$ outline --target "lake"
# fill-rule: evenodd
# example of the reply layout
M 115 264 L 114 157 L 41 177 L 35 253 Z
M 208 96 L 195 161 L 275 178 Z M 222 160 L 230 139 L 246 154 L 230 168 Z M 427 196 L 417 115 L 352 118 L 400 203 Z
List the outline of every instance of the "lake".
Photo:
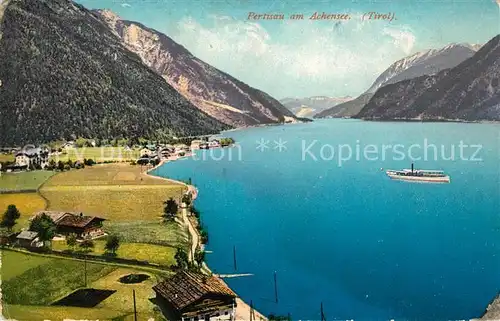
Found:
M 202 221 L 209 234 L 207 262 L 215 273 L 234 273 L 233 246 L 236 250 L 237 273 L 254 273 L 251 277 L 226 279 L 229 285 L 246 301 L 265 314 L 291 314 L 293 319 L 320 319 L 321 303 L 327 320 L 453 320 L 480 317 L 500 288 L 500 124 L 374 122 L 352 120 L 324 120 L 311 123 L 254 128 L 224 133 L 238 141 L 238 147 L 196 152 L 196 159 L 186 159 L 165 164 L 152 174 L 179 179 L 191 179 L 200 191 L 196 206 L 202 213 Z M 451 176 L 451 184 L 410 183 L 390 180 L 383 170 L 409 168 L 412 164 L 421 169 L 441 169 Z M 275 270 L 277 278 L 277 303 L 273 277 Z

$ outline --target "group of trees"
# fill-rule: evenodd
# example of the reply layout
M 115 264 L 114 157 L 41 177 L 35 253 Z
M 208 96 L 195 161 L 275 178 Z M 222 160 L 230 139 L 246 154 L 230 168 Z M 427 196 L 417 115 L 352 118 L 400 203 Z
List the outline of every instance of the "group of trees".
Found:
M 115 256 L 120 246 L 120 238 L 116 235 L 109 235 L 106 240 L 105 248 L 105 255 Z M 95 243 L 90 239 L 85 239 L 80 242 L 78 246 L 82 249 L 83 252 L 91 252 L 94 247 L 95 247 Z M 72 233 L 66 237 L 66 243 L 70 250 L 74 251 L 78 243 L 77 235 Z
M 94 138 L 87 138 L 79 137 L 75 139 L 75 145 L 77 148 L 86 147 L 99 147 L 108 146 L 117 147 L 130 146 L 133 142 L 138 140 L 134 140 L 127 138 L 104 139 Z
M 190 262 L 188 255 L 183 248 L 179 247 L 174 257 L 176 261 L 176 269 L 186 269 L 199 270 L 202 266 L 205 259 L 205 253 L 203 250 L 197 249 L 194 255 L 194 262 Z M 164 203 L 164 211 L 163 218 L 167 221 L 172 221 L 176 218 L 179 208 L 179 206 L 175 200 L 171 197 L 166 201 Z M 189 207 L 191 214 L 196 213 L 196 217 L 199 218 L 199 212 L 194 207 L 192 202 L 192 198 L 191 194 L 187 193 L 182 196 L 181 202 L 185 204 Z M 198 223 L 198 229 L 200 233 L 202 243 L 205 244 L 208 239 L 208 235 L 205 230 L 201 229 L 200 231 L 200 226 Z
M 205 257 L 205 251 L 197 249 L 194 255 L 194 262 L 190 262 L 187 252 L 181 247 L 178 247 L 176 253 L 174 257 L 176 264 L 175 268 L 184 270 L 187 269 L 191 270 L 198 271 L 202 268 Z
M 72 168 L 77 169 L 82 169 L 86 167 L 84 166 L 93 166 L 96 162 L 92 159 L 86 159 L 86 158 L 82 160 L 84 161 L 73 161 L 70 159 L 64 162 L 60 160 L 57 163 L 55 160 L 51 159 L 48 164 L 46 168 L 48 170 L 53 170 L 66 171 L 72 169 Z
M 200 242 L 203 244 L 207 244 L 208 242 L 208 233 L 205 227 L 202 225 L 201 220 L 201 214 L 199 210 L 193 205 L 191 205 L 190 208 L 190 213 L 197 218 L 199 224 L 196 227 L 200 235 Z
M 223 138 L 219 139 L 219 142 L 222 147 L 228 146 L 234 144 L 235 142 L 233 138 L 227 137 L 229 138 Z
M 148 158 L 144 157 L 137 160 L 133 165 L 137 164 L 140 165 L 148 165 L 150 164 L 154 166 L 158 165 L 160 163 L 160 159 L 158 158 Z

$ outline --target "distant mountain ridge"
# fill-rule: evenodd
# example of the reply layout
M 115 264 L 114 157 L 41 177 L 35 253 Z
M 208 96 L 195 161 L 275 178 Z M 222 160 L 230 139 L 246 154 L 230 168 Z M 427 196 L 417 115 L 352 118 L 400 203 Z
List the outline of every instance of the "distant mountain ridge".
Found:
M 38 143 L 74 137 L 101 138 L 140 137 L 155 138 L 215 133 L 230 127 L 212 118 L 194 106 L 158 75 L 142 63 L 140 57 L 128 50 L 108 27 L 82 6 L 67 0 L 11 0 L 6 6 L 0 26 L 2 36 L 0 43 L 0 145 L 15 145 L 29 143 Z
M 474 55 L 477 45 L 461 44 L 451 44 L 439 49 L 432 49 L 416 53 L 412 55 L 395 62 L 378 77 L 369 89 L 358 97 L 345 103 L 335 106 L 316 115 L 317 118 L 330 117 L 341 117 L 346 116 L 351 117 L 359 113 L 364 106 L 372 97 L 375 92 L 381 87 L 401 81 L 418 77 L 425 75 L 432 75 L 437 73 L 442 70 L 454 67 L 460 63 Z
M 128 49 L 139 55 L 144 63 L 160 75 L 173 87 L 193 104 L 206 113 L 224 123 L 236 127 L 262 124 L 283 122 L 286 118 L 290 119 L 295 116 L 278 101 L 267 94 L 244 83 L 204 62 L 193 55 L 185 48 L 160 32 L 133 21 L 123 20 L 114 13 L 108 10 L 93 10 L 94 14 L 108 25 L 123 42 Z
M 388 119 L 449 120 L 464 120 L 468 121 L 487 120 L 500 120 L 500 35 L 497 35 L 486 44 L 473 56 L 453 68 L 443 70 L 435 75 L 418 77 L 385 86 L 377 91 L 371 99 L 356 117 L 366 119 L 383 120 Z
M 291 111 L 298 117 L 311 117 L 324 110 L 332 107 L 344 102 L 348 101 L 353 98 L 349 96 L 341 97 L 315 96 L 311 97 L 299 98 L 286 98 L 280 99 L 280 102 Z

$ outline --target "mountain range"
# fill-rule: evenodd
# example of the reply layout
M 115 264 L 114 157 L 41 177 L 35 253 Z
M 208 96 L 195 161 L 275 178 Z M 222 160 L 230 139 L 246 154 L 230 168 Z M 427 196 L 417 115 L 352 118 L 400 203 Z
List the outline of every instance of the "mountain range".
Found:
M 500 121 L 500 35 L 497 35 L 482 47 L 471 57 L 452 68 L 446 69 L 432 75 L 426 75 L 402 81 L 382 87 L 375 94 L 359 113 L 356 118 L 380 120 L 391 119 L 397 119 L 408 120 L 412 119 L 423 120 L 464 120 L 468 121 L 487 120 Z
M 345 102 L 353 99 L 349 96 L 341 97 L 315 96 L 312 97 L 298 98 L 286 98 L 280 99 L 280 102 L 286 107 L 294 114 L 298 117 L 312 117 L 324 110 Z
M 235 127 L 265 123 L 276 123 L 294 119 L 293 114 L 277 101 L 265 93 L 249 86 L 203 62 L 166 36 L 136 23 L 116 19 L 114 27 L 102 12 L 92 12 L 80 5 L 69 0 L 7 0 L 0 4 L 0 145 L 15 145 L 81 137 L 110 139 L 123 137 L 160 139 L 166 137 L 208 134 Z M 154 44 L 155 48 L 145 48 Z
M 193 55 L 185 48 L 177 43 L 167 36 L 138 22 L 124 20 L 109 10 L 97 10 L 93 12 L 105 22 L 123 42 L 129 50 L 139 55 L 144 63 L 160 75 L 173 87 L 194 105 L 209 115 L 230 126 L 237 127 L 269 123 L 284 122 L 286 117 L 293 119 L 294 115 L 279 102 L 267 94 L 250 86 L 204 62 Z
M 330 117 L 351 117 L 357 115 L 361 110 L 370 100 L 378 89 L 384 86 L 391 84 L 425 75 L 433 75 L 445 69 L 453 68 L 465 60 L 473 56 L 478 48 L 478 45 L 460 44 L 452 44 L 440 49 L 432 49 L 416 53 L 395 62 L 378 77 L 369 89 L 355 99 L 346 102 L 332 107 L 317 114 L 315 117 L 319 118 Z

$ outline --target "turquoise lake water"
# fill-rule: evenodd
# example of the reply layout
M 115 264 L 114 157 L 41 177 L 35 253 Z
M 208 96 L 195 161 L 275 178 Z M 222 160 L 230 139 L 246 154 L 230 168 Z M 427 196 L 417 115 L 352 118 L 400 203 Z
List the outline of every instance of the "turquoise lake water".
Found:
M 209 233 L 207 262 L 216 273 L 234 273 L 233 245 L 236 249 L 237 273 L 254 273 L 251 277 L 226 279 L 230 286 L 248 303 L 252 301 L 255 307 L 263 313 L 291 314 L 293 319 L 319 319 L 321 301 L 327 320 L 453 320 L 480 317 L 500 288 L 500 126 L 493 124 L 366 122 L 354 120 L 325 120 L 312 123 L 247 129 L 224 134 L 236 139 L 240 146 L 230 149 L 197 152 L 198 159 L 187 159 L 166 164 L 155 171 L 156 175 L 181 179 L 191 178 L 200 191 L 196 206 L 202 213 L 202 220 Z M 451 184 L 410 183 L 390 180 L 381 169 L 410 168 L 413 157 L 416 168 L 445 170 L 451 177 Z M 349 145 L 354 157 L 338 166 L 339 145 Z M 385 161 L 381 154 L 382 145 L 397 145 L 406 157 L 386 146 Z M 455 149 L 455 160 L 445 160 L 440 153 L 443 147 L 446 158 L 450 158 L 452 145 Z M 275 300 L 273 272 L 277 274 L 278 304 Z M 260 152 L 257 142 L 262 139 L 270 147 Z M 437 156 L 432 146 L 427 148 L 427 158 L 423 149 L 425 140 L 437 148 Z M 482 145 L 481 149 L 470 147 L 459 150 L 460 141 L 467 145 Z M 275 148 L 280 139 L 286 149 Z M 347 156 L 349 147 L 343 146 L 342 155 Z M 413 144 L 420 146 L 411 148 L 410 156 L 407 149 Z M 360 150 L 360 157 L 356 159 L 356 147 Z

